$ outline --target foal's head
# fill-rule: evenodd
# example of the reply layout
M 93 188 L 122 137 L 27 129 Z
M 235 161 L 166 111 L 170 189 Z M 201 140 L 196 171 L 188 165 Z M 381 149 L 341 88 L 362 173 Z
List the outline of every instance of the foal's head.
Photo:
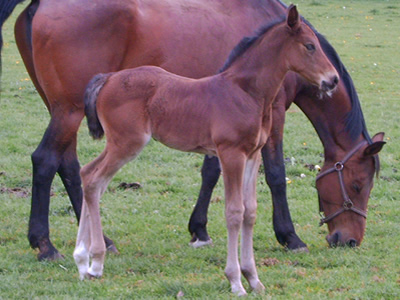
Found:
M 298 73 L 304 77 L 313 84 L 319 87 L 324 92 L 329 93 L 334 90 L 338 83 L 339 79 L 338 73 L 326 56 L 320 45 L 318 38 L 310 27 L 301 20 L 298 12 L 296 6 L 290 5 L 287 12 L 286 22 L 276 29 L 280 31 L 279 38 L 285 38 L 286 40 L 283 45 L 281 53 L 285 53 L 285 59 L 287 68 L 290 70 Z

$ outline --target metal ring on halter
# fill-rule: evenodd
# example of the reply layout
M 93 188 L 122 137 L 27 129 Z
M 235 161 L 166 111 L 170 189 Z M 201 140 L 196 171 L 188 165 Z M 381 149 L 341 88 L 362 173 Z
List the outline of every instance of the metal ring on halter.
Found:
M 349 201 L 345 201 L 343 204 L 343 208 L 346 210 L 350 210 L 352 209 L 354 205 L 352 201 L 350 199 Z
M 341 162 L 336 162 L 334 166 L 334 167 L 336 171 L 340 171 L 343 170 L 344 166 L 345 165 Z

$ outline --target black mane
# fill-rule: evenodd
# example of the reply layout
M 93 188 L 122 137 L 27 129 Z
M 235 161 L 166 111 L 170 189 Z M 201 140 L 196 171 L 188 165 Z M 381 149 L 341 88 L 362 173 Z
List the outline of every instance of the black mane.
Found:
M 285 20 L 285 16 L 282 16 L 282 17 L 268 24 L 264 25 L 257 30 L 254 36 L 249 37 L 245 37 L 234 47 L 225 63 L 218 73 L 224 72 L 227 69 L 231 66 L 233 62 L 235 62 L 237 58 L 241 56 L 259 39 L 263 36 L 272 28 L 276 25 L 280 24 L 281 23 Z
M 337 53 L 333 47 L 329 43 L 323 35 L 319 33 L 306 21 L 305 21 L 314 31 L 320 43 L 323 50 L 327 56 L 338 72 L 345 86 L 351 101 L 351 110 L 347 113 L 346 118 L 345 130 L 349 133 L 351 139 L 356 140 L 362 133 L 369 143 L 373 143 L 367 131 L 365 122 L 363 114 L 361 108 L 359 99 L 352 79 L 347 70 L 341 61 Z

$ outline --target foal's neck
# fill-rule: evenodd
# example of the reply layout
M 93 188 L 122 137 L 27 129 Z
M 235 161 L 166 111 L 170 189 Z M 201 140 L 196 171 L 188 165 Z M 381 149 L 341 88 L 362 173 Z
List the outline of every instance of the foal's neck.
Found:
M 272 103 L 282 84 L 285 76 L 288 71 L 285 61 L 284 56 L 281 52 L 281 43 L 277 42 L 270 42 L 261 37 L 256 43 L 252 46 L 231 65 L 227 70 L 222 73 L 233 82 L 239 86 L 263 107 Z

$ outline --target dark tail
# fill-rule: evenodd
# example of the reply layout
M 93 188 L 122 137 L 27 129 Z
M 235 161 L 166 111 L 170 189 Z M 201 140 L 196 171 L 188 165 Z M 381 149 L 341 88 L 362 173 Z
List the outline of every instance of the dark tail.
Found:
M 8 18 L 14 10 L 16 6 L 20 3 L 24 1 L 25 0 L 4 0 L 0 1 L 0 78 L 1 80 L 2 68 L 1 55 L 2 45 L 3 47 L 2 29 L 3 25 Z M 1 87 L 0 85 L 0 89 L 1 91 Z
M 99 95 L 100 91 L 108 79 L 113 73 L 109 73 L 105 74 L 99 74 L 92 78 L 88 85 L 87 85 L 84 97 L 85 113 L 87 120 L 90 135 L 95 139 L 100 139 L 104 136 L 104 131 L 97 114 L 96 104 L 98 95 Z
M 20 3 L 24 1 L 25 0 L 7 0 L 3 1 L 0 1 L 0 51 L 2 48 L 3 43 L 2 34 L 1 36 L 2 27 L 5 22 L 14 10 L 16 6 Z

